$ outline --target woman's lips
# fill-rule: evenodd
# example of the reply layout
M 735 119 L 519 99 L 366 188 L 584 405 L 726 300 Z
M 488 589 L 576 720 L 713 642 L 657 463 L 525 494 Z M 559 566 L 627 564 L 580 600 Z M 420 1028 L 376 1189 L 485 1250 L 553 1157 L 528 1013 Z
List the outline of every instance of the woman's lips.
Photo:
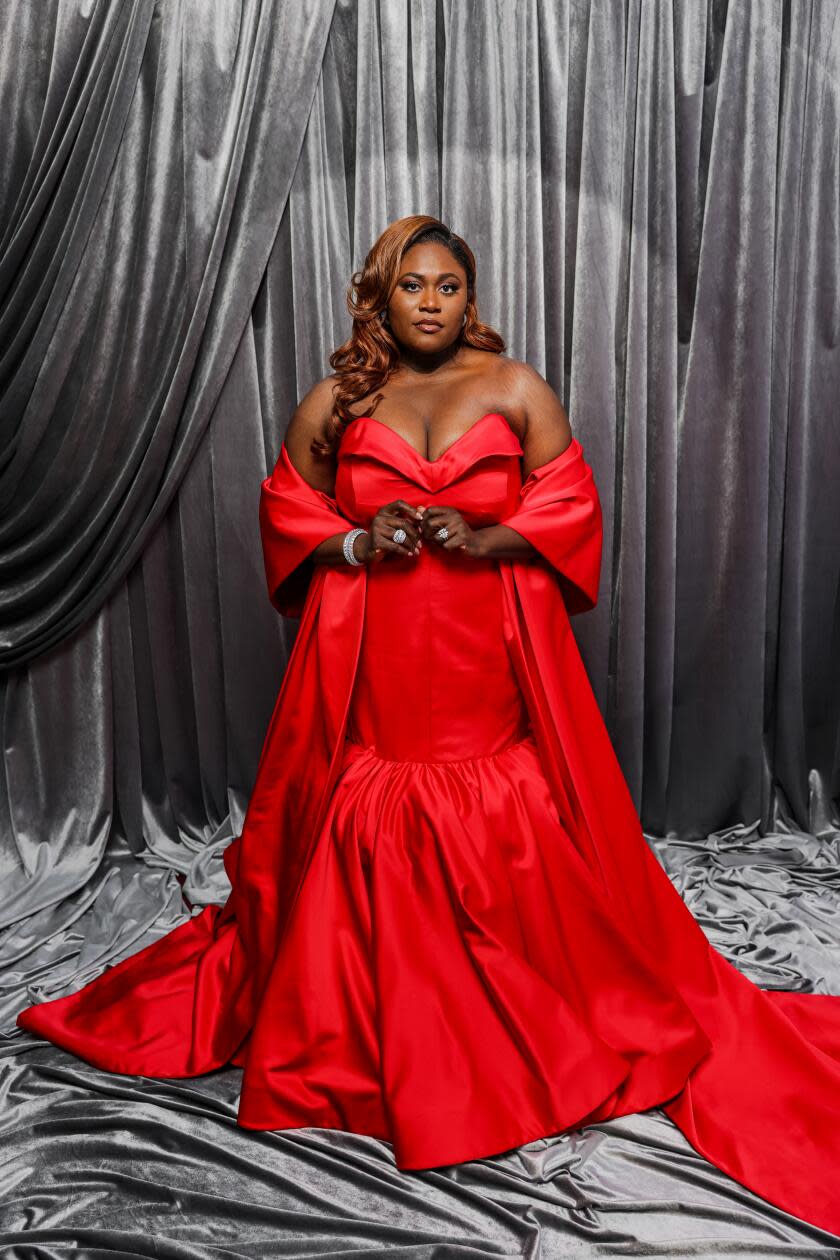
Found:
M 417 326 L 423 331 L 432 333 L 440 331 L 442 327 L 440 323 L 422 321 L 424 322 L 418 322 Z

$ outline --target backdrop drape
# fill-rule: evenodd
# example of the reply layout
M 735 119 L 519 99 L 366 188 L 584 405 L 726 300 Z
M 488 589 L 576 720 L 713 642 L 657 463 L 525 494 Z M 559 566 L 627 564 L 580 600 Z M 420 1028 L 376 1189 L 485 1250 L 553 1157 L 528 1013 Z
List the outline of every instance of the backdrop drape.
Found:
M 220 852 L 239 829 L 296 625 L 277 618 L 266 597 L 257 523 L 258 494 L 298 397 L 329 370 L 328 354 L 349 332 L 345 295 L 350 275 L 385 224 L 405 213 L 436 213 L 469 240 L 478 258 L 480 314 L 561 393 L 596 476 L 604 509 L 605 547 L 599 605 L 572 624 L 649 840 L 714 943 L 762 985 L 840 992 L 840 750 L 840 352 L 840 20 L 837 0 L 743 4 L 547 0 L 311 0 L 307 3 L 48 0 L 1 10 L 0 107 L 7 126 L 0 159 L 0 647 L 5 776 L 0 783 L 0 1011 L 7 1030 L 21 1005 L 75 986 L 187 916 L 177 877 L 196 906 L 225 896 Z M 28 1107 L 37 1120 L 59 1052 L 31 1047 L 9 1070 L 29 1075 Z M 709 1175 L 709 1184 L 737 1203 L 731 1237 L 756 1227 L 755 1201 Z M 230 1125 L 230 1089 L 208 1084 L 212 1124 Z M 102 1087 L 94 1071 L 72 1076 L 78 1098 Z M 141 1115 L 149 1095 L 125 1087 L 127 1113 Z M 648 1184 L 640 1155 L 628 1198 Z M 621 1131 L 652 1139 L 648 1116 Z M 603 1220 L 618 1208 L 601 1185 Z M 223 1157 L 207 1176 L 230 1176 Z

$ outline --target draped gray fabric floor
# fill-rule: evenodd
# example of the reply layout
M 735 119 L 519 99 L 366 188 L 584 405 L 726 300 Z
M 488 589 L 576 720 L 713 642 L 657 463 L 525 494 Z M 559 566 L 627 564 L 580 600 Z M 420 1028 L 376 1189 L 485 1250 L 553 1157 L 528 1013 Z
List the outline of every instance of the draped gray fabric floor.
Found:
M 0 1255 L 11 1258 L 132 1256 L 185 1258 L 339 1256 L 378 1251 L 394 1257 L 729 1256 L 840 1255 L 840 1240 L 798 1221 L 742 1188 L 698 1155 L 659 1109 L 541 1140 L 497 1156 L 436 1170 L 400 1173 L 387 1142 L 319 1128 L 260 1134 L 235 1125 L 240 1070 L 233 1068 L 184 1082 L 108 1075 L 47 1044 L 11 1031 L 9 1015 L 19 1004 L 21 975 L 8 968 L 2 997 L 7 1035 L 0 1045 Z M 752 828 L 734 827 L 697 841 L 648 840 L 714 945 L 761 986 L 840 993 L 840 831 L 816 837 L 784 831 L 760 838 Z M 125 929 L 112 958 L 133 952 L 188 914 L 172 872 L 142 871 L 128 856 L 112 864 L 100 894 L 53 925 L 40 959 L 50 987 L 75 987 L 101 970 L 115 913 Z M 0 940 L 7 958 L 16 946 L 8 931 Z

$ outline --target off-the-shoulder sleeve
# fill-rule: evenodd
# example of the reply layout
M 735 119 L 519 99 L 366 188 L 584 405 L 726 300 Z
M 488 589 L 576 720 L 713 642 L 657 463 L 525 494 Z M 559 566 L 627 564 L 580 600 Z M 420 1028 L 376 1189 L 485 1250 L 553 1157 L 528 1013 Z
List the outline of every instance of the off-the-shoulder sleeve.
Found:
M 259 509 L 259 521 L 269 598 L 278 611 L 289 617 L 300 617 L 314 569 L 310 554 L 322 541 L 353 528 L 355 524 L 342 515 L 334 498 L 310 486 L 292 464 L 284 443 L 271 476 L 262 482 Z
M 593 608 L 597 602 L 602 554 L 603 531 L 601 506 L 592 471 L 585 460 L 580 442 L 573 437 L 572 443 L 559 455 L 530 473 L 521 487 L 519 501 L 513 513 L 499 522 L 517 531 L 533 545 L 557 572 L 569 615 Z

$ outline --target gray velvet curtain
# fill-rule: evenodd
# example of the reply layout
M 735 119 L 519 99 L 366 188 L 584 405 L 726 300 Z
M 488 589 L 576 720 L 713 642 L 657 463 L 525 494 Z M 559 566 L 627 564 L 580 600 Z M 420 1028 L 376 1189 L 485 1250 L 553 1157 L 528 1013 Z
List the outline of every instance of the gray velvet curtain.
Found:
M 0 1004 L 4 1098 L 0 1128 L 11 1174 L 0 1229 L 8 1254 L 267 1256 L 371 1248 L 399 1255 L 696 1254 L 697 1241 L 766 1255 L 821 1250 L 826 1238 L 765 1205 L 701 1161 L 659 1112 L 625 1119 L 452 1172 L 400 1175 L 379 1142 L 335 1133 L 242 1134 L 234 1126 L 238 1071 L 176 1084 L 113 1078 L 11 1032 L 21 1005 L 74 988 L 182 920 L 196 907 L 226 895 L 220 852 L 239 829 L 296 625 L 278 618 L 267 601 L 257 523 L 259 484 L 274 462 L 289 415 L 350 329 L 344 297 L 351 274 L 386 223 L 408 212 L 440 214 L 477 252 L 479 311 L 563 396 L 601 491 L 606 535 L 600 604 L 572 624 L 648 838 L 714 944 L 761 985 L 840 993 L 840 125 L 840 0 L 754 0 L 750 3 L 586 0 L 110 0 L 13 0 L 0 9 L 0 644 L 4 771 L 0 786 Z

